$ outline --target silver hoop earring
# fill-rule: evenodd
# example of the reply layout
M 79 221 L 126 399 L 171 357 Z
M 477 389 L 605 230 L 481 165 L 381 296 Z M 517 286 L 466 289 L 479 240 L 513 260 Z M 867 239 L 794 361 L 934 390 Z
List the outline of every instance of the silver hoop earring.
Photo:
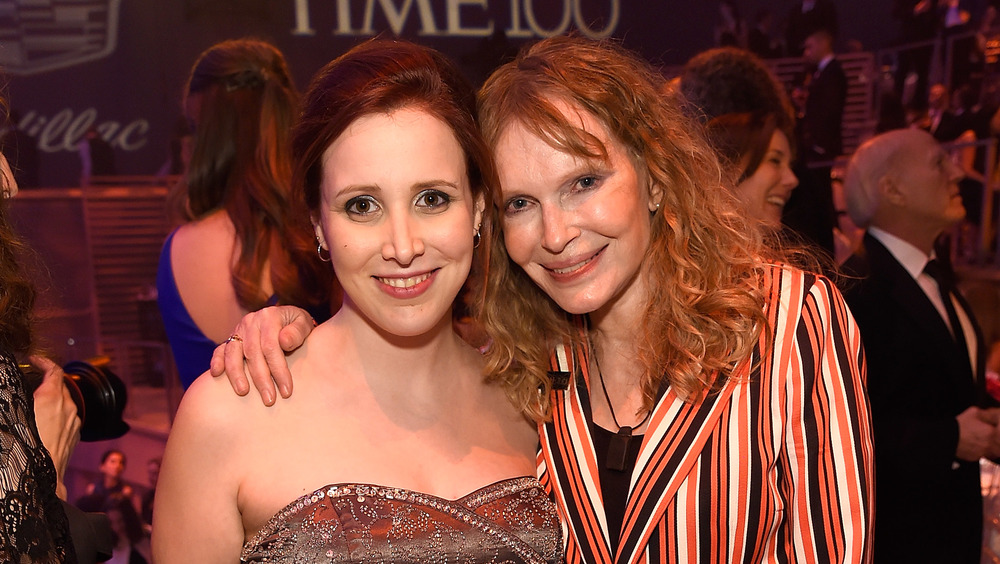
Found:
M 326 249 L 323 249 L 322 244 L 318 242 L 317 247 L 317 253 L 319 257 L 322 262 L 330 262 L 331 258 L 328 251 L 325 259 L 322 253 Z

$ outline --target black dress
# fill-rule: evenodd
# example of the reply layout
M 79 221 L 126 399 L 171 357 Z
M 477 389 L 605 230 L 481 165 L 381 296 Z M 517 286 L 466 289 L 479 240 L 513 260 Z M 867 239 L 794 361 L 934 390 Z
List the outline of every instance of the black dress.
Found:
M 0 561 L 24 563 L 77 562 L 69 530 L 69 524 L 61 503 L 56 494 L 56 472 L 52 461 L 42 445 L 35 422 L 32 399 L 25 390 L 22 374 L 13 358 L 5 353 L 0 352 Z

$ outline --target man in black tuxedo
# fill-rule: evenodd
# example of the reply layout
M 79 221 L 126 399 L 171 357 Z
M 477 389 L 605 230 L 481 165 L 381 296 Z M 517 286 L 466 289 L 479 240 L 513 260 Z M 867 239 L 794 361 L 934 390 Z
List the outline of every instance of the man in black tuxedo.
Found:
M 806 38 L 804 55 L 811 64 L 811 72 L 805 79 L 806 97 L 803 113 L 798 124 L 799 152 L 800 156 L 795 172 L 800 181 L 799 187 L 792 194 L 784 209 L 783 222 L 793 230 L 832 255 L 834 251 L 833 229 L 836 221 L 830 175 L 833 162 L 842 153 L 842 118 L 847 95 L 848 80 L 833 51 L 833 35 L 829 29 L 819 28 Z
M 984 390 L 984 344 L 973 313 L 954 288 L 950 268 L 934 254 L 934 241 L 946 230 L 963 219 L 965 212 L 957 185 L 963 174 L 928 132 L 918 129 L 901 129 L 879 135 L 862 145 L 851 158 L 845 181 L 848 210 L 855 224 L 867 228 L 862 249 L 845 264 L 846 271 L 860 277 L 844 294 L 860 328 L 867 361 L 867 380 L 874 435 L 877 515 L 873 539 L 874 562 L 918 562 L 979 563 L 983 520 L 978 459 L 1000 455 L 1000 434 L 997 430 L 998 412 Z
M 806 82 L 807 94 L 801 125 L 802 156 L 811 162 L 832 161 L 842 153 L 842 119 L 847 96 L 848 80 L 839 61 L 835 57 L 833 49 L 833 34 L 827 29 L 819 29 L 806 38 L 804 56 L 811 65 L 812 72 Z

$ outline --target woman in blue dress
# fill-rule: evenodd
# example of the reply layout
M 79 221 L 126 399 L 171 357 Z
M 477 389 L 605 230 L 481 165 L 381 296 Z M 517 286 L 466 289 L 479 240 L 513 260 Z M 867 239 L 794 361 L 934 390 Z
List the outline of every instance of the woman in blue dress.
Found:
M 282 53 L 273 46 L 260 40 L 243 39 L 224 41 L 207 49 L 195 63 L 185 89 L 184 110 L 194 131 L 191 159 L 183 182 L 185 223 L 168 236 L 161 254 L 157 278 L 159 307 L 181 382 L 185 388 L 207 368 L 214 348 L 228 336 L 230 328 L 246 313 L 277 302 L 305 306 L 325 320 L 329 310 L 320 305 L 330 297 L 330 277 L 314 255 L 308 225 L 297 225 L 293 202 L 289 199 L 292 163 L 289 142 L 290 129 L 297 110 L 298 96 Z

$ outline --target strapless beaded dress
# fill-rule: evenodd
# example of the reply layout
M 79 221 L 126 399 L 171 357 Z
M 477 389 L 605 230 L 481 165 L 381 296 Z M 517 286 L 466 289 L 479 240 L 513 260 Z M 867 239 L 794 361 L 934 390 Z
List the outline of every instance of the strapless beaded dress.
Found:
M 454 501 L 404 489 L 362 484 L 330 485 L 298 499 L 273 516 L 264 527 L 244 544 L 240 562 L 255 563 L 426 563 L 551 563 L 563 561 L 562 531 L 555 507 L 534 477 L 521 477 L 496 482 Z

